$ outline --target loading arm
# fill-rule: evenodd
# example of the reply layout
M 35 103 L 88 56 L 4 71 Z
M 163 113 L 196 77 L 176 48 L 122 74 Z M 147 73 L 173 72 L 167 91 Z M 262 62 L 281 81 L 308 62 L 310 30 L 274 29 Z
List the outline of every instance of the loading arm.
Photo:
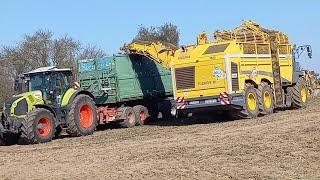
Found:
M 174 55 L 174 53 L 177 48 L 173 45 L 168 43 L 154 42 L 142 41 L 134 40 L 132 43 L 124 45 L 121 49 L 123 51 L 127 54 L 137 54 L 146 56 L 155 61 L 159 63 L 164 67 L 166 68 L 170 68 L 171 66 L 171 60 Z

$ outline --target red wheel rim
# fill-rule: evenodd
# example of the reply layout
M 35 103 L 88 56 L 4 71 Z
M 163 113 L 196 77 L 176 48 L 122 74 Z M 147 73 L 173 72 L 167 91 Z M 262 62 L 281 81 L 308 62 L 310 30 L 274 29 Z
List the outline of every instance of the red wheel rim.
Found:
M 134 117 L 134 113 L 130 113 L 132 112 L 128 113 L 127 118 L 127 119 L 130 123 L 134 123 L 135 119 Z
M 93 120 L 93 112 L 92 108 L 88 105 L 83 105 L 80 109 L 80 125 L 85 128 L 88 128 L 92 126 Z
M 146 120 L 147 116 L 146 112 L 142 111 L 140 113 L 140 120 L 144 122 Z
M 51 132 L 51 125 L 52 127 L 50 119 L 46 118 L 41 118 L 38 122 L 37 126 L 39 135 L 42 137 L 46 137 L 49 136 L 50 132 Z

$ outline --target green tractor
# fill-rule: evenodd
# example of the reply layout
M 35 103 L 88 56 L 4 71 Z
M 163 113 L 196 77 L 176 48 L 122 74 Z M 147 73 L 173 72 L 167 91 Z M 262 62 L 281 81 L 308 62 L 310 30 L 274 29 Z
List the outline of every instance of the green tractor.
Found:
M 0 144 L 13 144 L 18 143 L 28 144 L 43 143 L 51 141 L 56 136 L 58 136 L 63 129 L 72 136 L 83 136 L 91 134 L 95 131 L 98 121 L 97 110 L 93 100 L 93 96 L 90 92 L 81 90 L 77 83 L 72 83 L 72 73 L 70 69 L 60 69 L 53 67 L 45 67 L 37 69 L 20 76 L 19 81 L 16 81 L 15 89 L 22 93 L 11 97 L 5 102 L 0 123 Z

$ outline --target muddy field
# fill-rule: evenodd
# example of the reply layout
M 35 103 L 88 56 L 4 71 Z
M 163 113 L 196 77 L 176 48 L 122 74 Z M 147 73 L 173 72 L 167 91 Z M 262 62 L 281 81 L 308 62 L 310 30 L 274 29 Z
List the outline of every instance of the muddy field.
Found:
M 157 121 L 151 125 L 129 129 L 112 129 L 96 132 L 93 136 L 74 138 L 62 138 L 46 144 L 22 146 L 18 145 L 7 147 L 0 147 L 0 179 L 89 179 L 126 178 L 141 179 L 145 178 L 152 179 L 230 179 L 241 179 L 245 178 L 260 179 L 320 179 L 320 116 L 319 99 L 309 103 L 308 108 L 301 110 L 288 110 L 252 120 L 239 120 L 223 122 L 213 117 L 208 121 L 202 119 L 189 121 L 184 120 L 166 121 Z

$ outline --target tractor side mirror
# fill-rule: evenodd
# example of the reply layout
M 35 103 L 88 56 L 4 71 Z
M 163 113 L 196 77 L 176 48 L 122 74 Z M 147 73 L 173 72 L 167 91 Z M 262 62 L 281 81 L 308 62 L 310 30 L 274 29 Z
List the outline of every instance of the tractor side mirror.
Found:
M 311 59 L 312 57 L 312 51 L 311 46 L 307 46 L 307 53 L 309 58 Z

